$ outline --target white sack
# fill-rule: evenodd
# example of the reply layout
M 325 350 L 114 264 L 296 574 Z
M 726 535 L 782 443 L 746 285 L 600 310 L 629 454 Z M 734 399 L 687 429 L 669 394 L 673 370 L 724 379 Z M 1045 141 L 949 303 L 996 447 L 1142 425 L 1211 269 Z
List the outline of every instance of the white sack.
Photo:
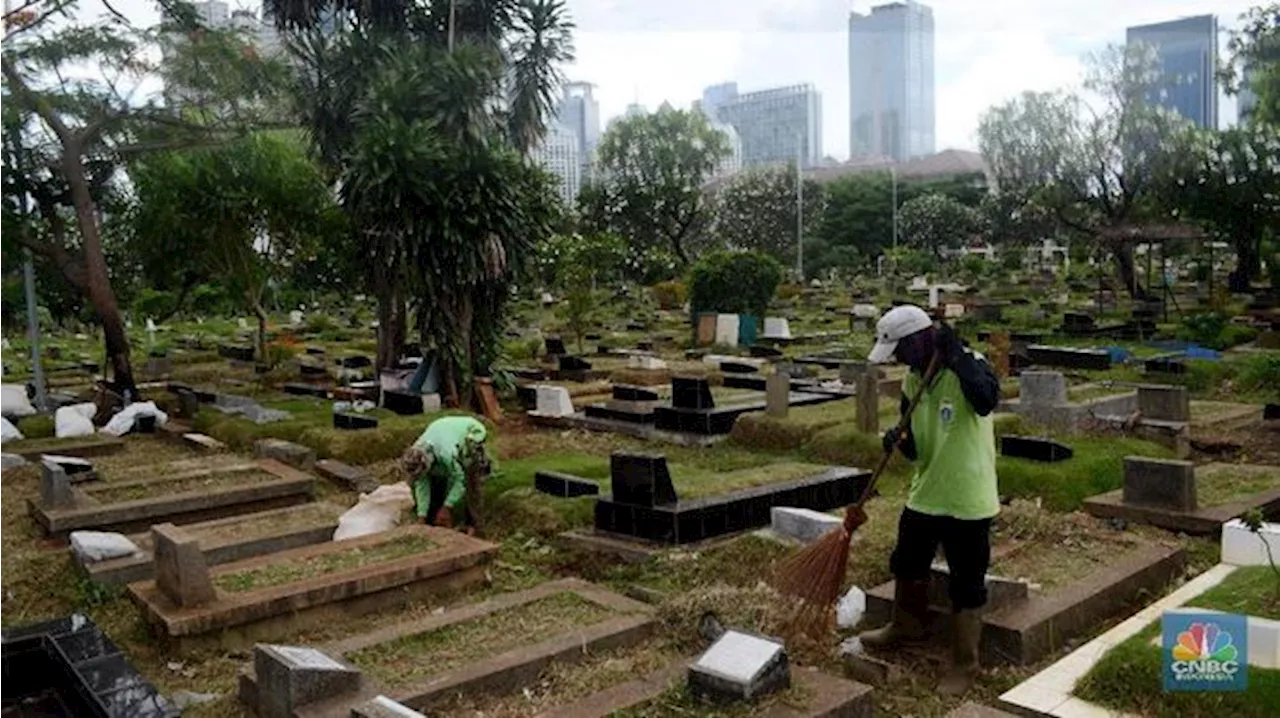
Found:
M 370 493 L 361 495 L 358 503 L 342 515 L 333 537 L 334 541 L 389 531 L 397 526 L 404 511 L 413 507 L 413 497 L 409 484 L 401 482 L 382 486 Z
M 92 403 L 87 403 L 62 407 L 55 411 L 55 437 L 60 438 L 91 436 L 95 429 L 91 419 L 96 412 L 96 406 Z
M 136 418 L 140 416 L 155 416 L 157 427 L 167 422 L 167 414 L 159 410 L 153 402 L 138 402 L 130 405 L 111 418 L 106 425 L 102 427 L 101 432 L 117 436 L 122 436 L 126 434 L 133 428 Z
M 852 586 L 846 594 L 838 600 L 836 610 L 838 628 L 853 628 L 862 619 L 866 609 L 866 595 L 858 586 Z
M 140 548 L 125 536 L 118 533 L 91 531 L 73 531 L 70 535 L 71 548 L 82 563 L 90 563 L 128 556 L 135 556 L 141 553 Z
M 7 442 L 13 440 L 20 440 L 24 438 L 21 432 L 6 418 L 0 416 L 0 443 Z
M 0 388 L 0 412 L 7 416 L 23 417 L 35 414 L 36 410 L 30 403 L 25 385 L 15 384 L 2 384 Z

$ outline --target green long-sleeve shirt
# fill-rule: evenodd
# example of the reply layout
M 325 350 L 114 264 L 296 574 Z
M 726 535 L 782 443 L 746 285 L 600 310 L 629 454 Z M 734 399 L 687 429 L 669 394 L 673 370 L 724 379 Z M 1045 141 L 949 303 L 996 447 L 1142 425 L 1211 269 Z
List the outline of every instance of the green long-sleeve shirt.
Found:
M 482 444 L 487 437 L 487 430 L 481 422 L 473 418 L 464 416 L 451 416 L 434 420 L 415 442 L 414 446 L 433 456 L 432 466 L 429 472 L 413 481 L 413 489 L 417 512 L 420 517 L 427 517 L 432 497 L 431 478 L 445 479 L 446 493 L 443 505 L 453 511 L 466 497 L 466 468 L 469 463 L 468 442 L 474 443 L 479 451 L 484 451 Z

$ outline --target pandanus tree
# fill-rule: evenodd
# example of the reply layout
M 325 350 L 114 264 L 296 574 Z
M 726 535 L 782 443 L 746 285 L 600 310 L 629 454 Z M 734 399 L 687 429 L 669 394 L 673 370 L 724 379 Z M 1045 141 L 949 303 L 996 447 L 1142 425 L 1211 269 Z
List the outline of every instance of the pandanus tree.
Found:
M 351 0 L 268 0 L 267 7 L 299 68 L 298 99 L 318 154 L 329 170 L 352 228 L 344 250 L 362 257 L 379 307 L 379 366 L 392 364 L 407 333 L 410 296 L 419 310 L 423 344 L 438 350 L 445 387 L 458 402 L 469 402 L 471 377 L 488 372 L 500 339 L 499 327 L 510 283 L 524 272 L 534 243 L 550 233 L 553 205 L 546 176 L 532 166 L 527 156 L 544 135 L 562 79 L 559 65 L 572 59 L 571 26 L 562 0 L 441 0 L 358 2 Z

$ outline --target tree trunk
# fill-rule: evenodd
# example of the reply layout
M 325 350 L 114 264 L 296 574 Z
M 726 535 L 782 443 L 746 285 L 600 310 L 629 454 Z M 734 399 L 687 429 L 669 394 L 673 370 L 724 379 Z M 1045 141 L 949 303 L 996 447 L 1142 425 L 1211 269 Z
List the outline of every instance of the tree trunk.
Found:
M 374 282 L 375 294 L 378 306 L 378 333 L 377 366 L 379 370 L 392 367 L 398 358 L 398 352 L 404 338 L 404 299 L 394 272 L 380 267 L 375 271 Z
M 112 377 L 117 391 L 123 395 L 127 391 L 136 397 L 136 386 L 132 370 L 129 341 L 109 276 L 93 201 L 85 176 L 80 147 L 75 143 L 63 143 L 63 171 L 69 186 L 82 239 L 82 248 L 85 265 L 86 294 L 98 313 L 102 323 L 107 356 L 112 368 Z
M 1261 273 L 1260 231 L 1258 227 L 1246 227 L 1235 233 L 1237 239 L 1234 243 L 1237 256 L 1237 265 L 1228 276 L 1228 289 L 1234 293 L 1248 293 L 1250 289 L 1250 281 Z
M 270 364 L 269 358 L 267 354 L 266 337 L 268 314 L 260 299 L 250 299 L 251 307 L 257 319 L 256 346 L 257 355 L 260 361 L 264 364 Z
M 1133 248 L 1131 244 L 1116 244 L 1112 250 L 1116 260 L 1117 276 L 1124 289 L 1129 292 L 1132 299 L 1139 300 L 1146 300 L 1148 296 L 1145 288 L 1138 283 L 1135 268 Z

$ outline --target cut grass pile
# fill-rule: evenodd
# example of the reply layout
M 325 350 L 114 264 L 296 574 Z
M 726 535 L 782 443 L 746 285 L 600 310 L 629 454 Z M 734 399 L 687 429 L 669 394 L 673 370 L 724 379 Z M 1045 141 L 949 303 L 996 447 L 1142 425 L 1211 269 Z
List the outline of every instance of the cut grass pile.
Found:
M 1280 621 L 1280 578 L 1270 566 L 1250 566 L 1237 568 L 1220 583 L 1189 602 L 1188 606 L 1216 610 L 1236 614 L 1242 614 Z
M 230 573 L 217 574 L 213 580 L 217 587 L 232 593 L 263 589 L 402 558 L 416 554 L 430 552 L 437 544 L 427 536 L 413 535 L 371 546 L 345 549 L 298 559 L 283 561 Z
M 1196 468 L 1196 482 L 1197 504 L 1202 507 L 1214 507 L 1240 500 L 1259 493 L 1280 488 L 1280 467 L 1219 464 L 1213 464 Z
M 1011 549 L 993 561 L 990 572 L 1000 576 L 1032 582 L 1047 591 L 1075 581 L 1115 561 L 1137 545 L 1131 535 L 1112 529 L 1106 524 L 1079 513 L 1063 514 L 1038 509 L 1032 501 L 1016 500 L 1001 510 L 994 523 L 993 542 L 997 547 L 1006 546 Z
M 1143 456 L 1159 458 L 1173 458 L 1173 450 L 1154 443 L 1130 438 L 1071 436 L 1061 440 L 1075 451 L 1073 458 L 1064 461 L 1047 463 L 1002 456 L 998 457 L 997 466 L 1000 493 L 1005 496 L 1032 498 L 1041 498 L 1045 507 L 1058 511 L 1072 511 L 1078 509 L 1086 497 L 1121 488 L 1123 480 L 1123 459 L 1127 456 Z
M 1242 692 L 1167 692 L 1163 690 L 1164 655 L 1163 648 L 1152 643 L 1160 634 L 1159 621 L 1109 651 L 1075 687 L 1074 694 L 1083 699 L 1110 708 L 1152 718 L 1273 718 L 1280 703 L 1280 671 L 1248 666 L 1248 689 Z
M 116 484 L 109 483 L 98 486 L 89 486 L 84 489 L 86 494 L 104 504 L 118 503 L 151 498 L 160 498 L 201 491 L 215 492 L 221 490 L 243 487 L 280 479 L 275 475 L 256 468 L 212 474 L 202 472 L 198 475 L 158 480 L 149 480 Z
M 126 457 L 109 463 L 99 459 L 91 459 L 101 481 L 120 482 L 151 478 L 167 477 L 176 474 L 204 470 L 217 469 L 244 464 L 249 460 L 234 454 L 217 454 L 195 455 L 184 452 L 184 455 L 192 457 L 141 465 L 136 460 Z
M 473 620 L 446 626 L 434 631 L 409 635 L 347 654 L 345 658 L 385 686 L 402 687 L 478 659 L 492 657 L 507 651 L 549 639 L 561 633 L 594 624 L 612 615 L 614 611 L 571 592 L 563 592 L 507 610 L 495 612 Z
M 332 505 L 322 502 L 313 502 L 294 507 L 285 512 L 272 512 L 263 518 L 258 514 L 248 514 L 241 520 L 197 531 L 189 531 L 204 544 L 211 544 L 234 541 L 239 542 L 250 541 L 271 536 L 282 535 L 310 527 L 318 527 L 336 523 L 337 512 Z

